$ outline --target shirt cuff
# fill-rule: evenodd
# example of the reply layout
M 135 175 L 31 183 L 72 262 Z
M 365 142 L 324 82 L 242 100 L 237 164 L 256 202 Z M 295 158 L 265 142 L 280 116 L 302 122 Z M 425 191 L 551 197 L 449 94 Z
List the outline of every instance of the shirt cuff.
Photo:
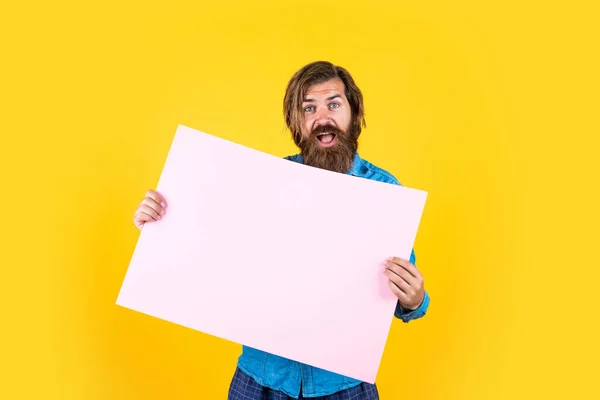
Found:
M 430 299 L 428 294 L 425 290 L 423 302 L 421 304 L 417 309 L 413 310 L 406 310 L 402 308 L 399 301 L 396 306 L 395 314 L 394 315 L 398 318 L 407 323 L 409 321 L 423 317 L 426 313 L 429 305 Z

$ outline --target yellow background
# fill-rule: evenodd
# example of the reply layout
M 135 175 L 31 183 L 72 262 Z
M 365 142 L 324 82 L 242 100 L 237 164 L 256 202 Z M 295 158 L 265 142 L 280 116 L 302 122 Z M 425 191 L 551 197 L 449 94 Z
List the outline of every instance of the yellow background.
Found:
M 305 63 L 323 58 L 348 68 L 365 94 L 368 127 L 361 139 L 360 155 L 393 173 L 404 185 L 429 191 L 428 201 L 414 248 L 432 301 L 427 317 L 409 324 L 394 321 L 377 380 L 383 399 L 593 398 L 598 395 L 598 217 L 598 50 L 597 11 L 575 0 L 560 8 L 553 2 L 429 1 L 425 2 L 287 2 L 283 5 L 246 2 L 13 2 L 0 5 L 1 62 L 0 97 L 2 238 L 1 242 L 2 306 L 0 398 L 121 399 L 224 399 L 241 346 L 118 307 L 114 304 L 139 234 L 132 224 L 133 212 L 147 189 L 156 185 L 177 124 L 184 124 L 277 156 L 297 152 L 282 122 L 282 97 L 288 78 Z

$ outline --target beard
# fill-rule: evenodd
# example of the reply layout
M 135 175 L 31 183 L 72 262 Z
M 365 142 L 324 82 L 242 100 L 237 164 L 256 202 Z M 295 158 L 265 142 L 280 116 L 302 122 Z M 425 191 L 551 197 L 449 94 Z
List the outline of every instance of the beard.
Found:
M 352 168 L 354 157 L 357 151 L 358 145 L 358 134 L 351 128 L 345 131 L 333 125 L 319 125 L 314 128 L 306 138 L 299 143 L 304 164 L 314 167 L 340 173 L 346 173 Z M 327 133 L 334 134 L 336 142 L 332 147 L 324 147 L 320 145 L 316 135 Z

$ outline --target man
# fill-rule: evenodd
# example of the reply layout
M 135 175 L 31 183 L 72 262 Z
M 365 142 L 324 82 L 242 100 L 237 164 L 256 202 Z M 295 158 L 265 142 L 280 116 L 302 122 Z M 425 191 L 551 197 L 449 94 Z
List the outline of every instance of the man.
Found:
M 284 117 L 293 139 L 302 152 L 284 159 L 318 168 L 398 185 L 398 181 L 388 172 L 358 157 L 358 138 L 365 123 L 362 93 L 349 73 L 343 68 L 327 62 L 314 62 L 303 67 L 294 75 L 288 84 L 284 99 Z M 363 400 L 379 398 L 376 385 L 360 381 L 248 347 L 244 345 L 229 390 L 229 400 L 255 400 L 303 398 Z M 386 263 L 385 274 L 389 280 L 389 289 L 399 298 L 394 316 L 406 322 L 425 316 L 429 303 L 429 297 L 424 288 L 423 277 L 415 266 L 415 255 L 413 250 L 409 261 L 393 256 Z M 150 190 L 135 212 L 134 223 L 140 230 L 145 223 L 159 220 L 165 213 L 164 200 L 157 192 Z

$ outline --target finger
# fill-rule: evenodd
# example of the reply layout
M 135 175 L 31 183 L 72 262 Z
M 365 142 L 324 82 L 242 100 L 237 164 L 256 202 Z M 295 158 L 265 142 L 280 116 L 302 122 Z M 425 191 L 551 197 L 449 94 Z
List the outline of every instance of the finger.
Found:
M 400 266 L 410 273 L 410 274 L 416 278 L 420 276 L 420 273 L 416 267 L 411 263 L 408 260 L 397 257 L 392 257 L 388 259 L 388 261 Z
M 163 207 L 167 206 L 166 205 L 166 203 L 163 197 L 157 192 L 152 190 L 148 190 L 147 194 L 146 192 L 146 197 L 153 199 L 155 202 Z
M 392 282 L 402 291 L 407 294 L 409 294 L 415 290 L 413 289 L 412 289 L 410 284 L 404 279 L 388 269 L 386 269 L 385 272 L 386 275 L 390 280 Z
M 387 281 L 390 288 L 393 293 L 399 300 L 403 302 L 407 302 L 408 298 L 408 296 L 391 281 Z
M 136 213 L 139 219 L 140 219 L 147 222 L 148 221 L 156 221 L 160 219 L 162 217 L 155 210 L 148 206 L 144 204 L 141 204 L 138 209 Z
M 386 268 L 395 274 L 403 279 L 412 286 L 416 286 L 418 284 L 418 280 L 404 268 L 404 267 L 392 262 L 388 262 L 387 264 L 386 262 Z
M 141 204 L 145 205 L 149 207 L 155 211 L 157 213 L 161 215 L 164 215 L 164 208 L 152 198 L 148 197 L 147 197 L 143 199 Z

